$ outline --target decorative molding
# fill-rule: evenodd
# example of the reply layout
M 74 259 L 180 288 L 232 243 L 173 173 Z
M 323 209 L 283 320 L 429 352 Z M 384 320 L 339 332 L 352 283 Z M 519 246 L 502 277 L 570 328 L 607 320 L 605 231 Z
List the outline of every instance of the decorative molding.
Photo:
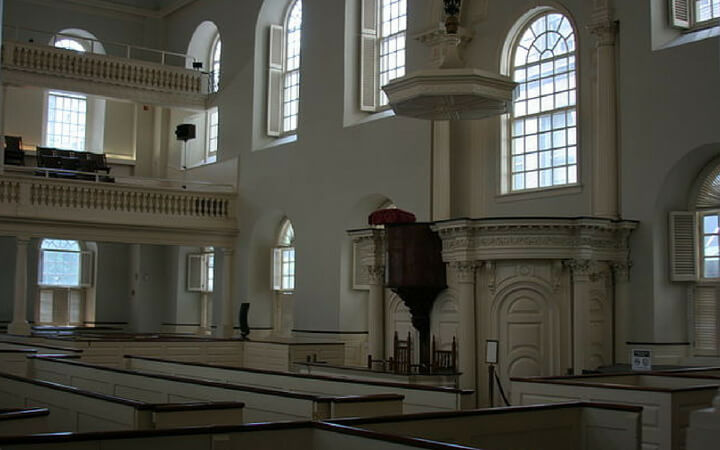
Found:
M 571 260 L 563 261 L 563 264 L 571 270 L 575 281 L 588 281 L 595 282 L 609 275 L 609 273 L 606 268 L 599 261 L 587 259 L 573 259 Z
M 636 222 L 589 218 L 505 218 L 501 219 L 462 219 L 438 222 L 433 225 L 433 230 L 438 232 L 443 242 L 443 258 L 444 262 L 463 261 L 513 260 L 535 259 L 564 260 L 581 259 L 605 261 L 627 262 L 629 233 L 638 226 Z
M 385 280 L 385 266 L 380 264 L 374 265 L 364 266 L 367 272 L 368 278 L 368 283 L 371 285 L 383 285 Z
M 491 261 L 486 261 L 484 264 L 487 280 L 487 286 L 488 290 L 491 295 L 495 295 L 496 289 L 496 266 L 495 262 Z
M 197 0 L 175 0 L 170 4 L 159 9 L 155 9 L 125 5 L 110 1 L 102 0 L 64 0 L 62 7 L 66 7 L 80 8 L 83 10 L 95 10 L 103 12 L 110 15 L 116 15 L 133 16 L 141 18 L 152 18 L 159 19 L 164 18 L 182 8 L 196 1 Z M 30 0 L 37 4 L 57 6 L 59 0 Z
M 475 283 L 475 278 L 476 270 L 478 266 L 474 263 L 470 262 L 461 261 L 459 262 L 451 262 L 450 267 L 454 275 L 454 280 L 458 283 Z
M 625 282 L 629 281 L 629 276 L 632 265 L 632 261 L 628 258 L 627 262 L 613 262 L 610 266 L 612 270 L 614 277 L 615 282 Z
M 554 293 L 558 293 L 560 291 L 562 279 L 563 267 L 562 261 L 558 260 L 552 261 L 551 276 L 551 282 L 552 288 Z

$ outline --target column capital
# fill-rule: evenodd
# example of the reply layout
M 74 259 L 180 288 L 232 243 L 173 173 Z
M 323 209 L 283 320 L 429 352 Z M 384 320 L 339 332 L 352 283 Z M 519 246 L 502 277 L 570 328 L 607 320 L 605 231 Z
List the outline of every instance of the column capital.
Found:
M 458 283 L 462 284 L 467 283 L 475 283 L 475 272 L 478 266 L 475 262 L 465 261 L 457 261 L 449 263 L 449 267 L 450 267 L 454 274 L 454 280 Z
M 606 274 L 602 269 L 599 261 L 588 259 L 572 259 L 563 261 L 563 264 L 571 270 L 574 277 L 579 281 L 596 281 Z
M 385 266 L 381 264 L 374 265 L 370 265 L 364 266 L 368 274 L 368 283 L 371 285 L 383 285 L 385 278 Z
M 614 262 L 610 264 L 616 282 L 625 282 L 629 281 L 629 273 L 632 266 L 632 262 L 628 260 L 627 262 Z
M 221 253 L 225 256 L 231 256 L 234 252 L 234 248 L 228 247 L 221 247 L 220 249 Z
M 29 245 L 31 238 L 28 236 L 16 236 L 16 241 L 17 245 Z
M 612 19 L 612 12 L 610 8 L 602 8 L 595 11 L 592 16 L 590 23 L 587 27 L 587 30 L 596 37 L 598 47 L 607 46 L 614 46 L 616 41 L 616 37 L 619 27 L 618 22 Z

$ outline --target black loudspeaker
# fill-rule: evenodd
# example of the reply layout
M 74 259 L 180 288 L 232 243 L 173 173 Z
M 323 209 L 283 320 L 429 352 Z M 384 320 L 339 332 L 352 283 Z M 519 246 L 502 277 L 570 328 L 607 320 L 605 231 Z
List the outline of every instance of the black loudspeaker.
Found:
M 179 124 L 176 128 L 175 135 L 176 133 L 177 140 L 187 141 L 196 138 L 196 126 L 193 124 Z
M 248 314 L 250 303 L 245 302 L 241 303 L 239 313 L 239 324 L 241 336 L 245 339 L 249 335 L 250 331 L 248 320 Z

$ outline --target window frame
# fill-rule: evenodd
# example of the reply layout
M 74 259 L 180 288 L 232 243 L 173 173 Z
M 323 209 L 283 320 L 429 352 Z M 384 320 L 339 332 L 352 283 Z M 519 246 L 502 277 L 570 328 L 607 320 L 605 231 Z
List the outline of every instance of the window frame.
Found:
M 216 162 L 219 149 L 219 111 L 218 107 L 213 107 L 208 110 L 206 116 L 206 140 L 204 164 L 210 164 Z M 215 128 L 215 134 L 213 139 L 213 128 Z M 213 145 L 213 140 L 215 146 L 214 150 L 212 149 Z M 215 117 L 215 121 L 213 123 L 213 117 Z
M 378 22 L 377 27 L 377 51 L 376 74 L 377 80 L 376 103 L 376 112 L 380 112 L 385 110 L 392 109 L 382 88 L 394 80 L 402 77 L 406 75 L 407 52 L 407 0 L 377 0 L 377 18 Z M 382 70 L 383 56 L 382 51 L 383 43 L 395 37 L 399 37 L 402 36 L 404 41 L 403 48 L 401 52 L 403 56 L 403 62 L 402 66 L 396 66 L 395 70 L 402 68 L 402 74 L 392 78 L 389 78 L 385 84 L 382 83 Z M 392 3 L 401 2 L 405 5 L 405 10 L 398 16 L 398 20 L 404 16 L 405 27 L 397 32 L 384 36 L 383 31 L 385 23 L 383 12 L 385 8 L 384 2 L 389 1 L 392 8 Z M 391 18 L 387 21 L 391 23 L 396 19 Z M 396 51 L 395 53 L 401 53 Z
M 90 104 L 88 95 L 77 93 L 58 90 L 46 90 L 45 101 L 43 128 L 43 140 L 44 146 L 83 152 L 87 151 L 89 137 L 88 116 Z M 51 116 L 56 117 L 59 109 L 56 106 L 51 115 L 51 98 L 61 99 L 81 100 L 85 106 L 83 114 L 83 125 L 82 148 L 75 148 L 62 143 L 62 138 L 60 144 L 51 140 L 52 129 L 51 124 L 58 123 L 55 119 L 51 121 Z M 76 111 L 70 111 L 71 114 L 80 113 Z M 61 125 L 65 122 L 59 122 Z
M 280 97 L 280 110 L 281 114 L 280 121 L 281 128 L 280 137 L 283 137 L 297 134 L 299 122 L 300 88 L 302 81 L 301 66 L 302 68 L 302 29 L 303 25 L 302 20 L 302 0 L 292 0 L 288 5 L 283 23 L 282 62 L 283 62 L 282 73 L 282 81 Z M 295 7 L 300 5 L 300 23 L 298 31 L 299 37 L 298 44 L 299 48 L 297 54 L 298 61 L 296 69 L 288 70 L 288 53 L 288 29 Z M 290 102 L 297 102 L 297 113 L 286 116 L 286 92 L 288 91 L 287 80 L 291 72 L 297 73 L 297 96 Z M 288 117 L 295 117 L 295 128 L 287 128 L 285 124 Z
M 210 93 L 214 93 L 218 92 L 220 88 L 220 84 L 222 53 L 222 42 L 219 32 L 214 37 L 211 44 L 208 58 L 210 77 Z M 216 60 L 215 56 L 218 46 L 220 49 L 220 55 Z
M 692 32 L 720 25 L 720 3 L 717 4 L 718 9 L 716 13 L 713 0 L 710 0 L 711 18 L 703 20 L 698 20 L 698 9 L 700 0 L 668 0 L 668 8 L 670 19 L 670 27 L 678 28 L 686 32 Z M 681 3 L 687 1 L 687 20 L 685 21 L 681 18 L 676 17 L 675 8 L 677 3 Z M 716 16 L 712 17 L 714 12 Z
M 535 170 L 538 174 L 537 187 L 518 189 L 513 188 L 513 160 L 512 143 L 515 100 L 512 105 L 513 109 L 502 117 L 502 153 L 499 166 L 500 181 L 498 194 L 505 197 L 511 197 L 527 195 L 546 195 L 558 191 L 579 188 L 582 184 L 581 150 L 582 146 L 581 123 L 582 102 L 581 97 L 580 37 L 575 21 L 567 10 L 549 7 L 542 7 L 527 12 L 510 31 L 510 35 L 506 41 L 502 66 L 505 75 L 513 79 L 516 67 L 528 67 L 527 61 L 520 66 L 515 65 L 516 54 L 523 36 L 539 19 L 554 14 L 560 14 L 570 24 L 575 49 L 560 56 L 554 56 L 548 60 L 553 61 L 561 57 L 568 58 L 572 56 L 575 60 L 574 73 L 574 88 L 559 92 L 553 88 L 552 95 L 562 92 L 575 93 L 575 104 L 543 111 L 541 104 L 538 113 L 522 115 L 523 119 L 548 115 L 552 118 L 557 112 L 566 111 L 564 130 L 575 127 L 575 164 L 567 164 L 568 149 L 573 146 L 567 143 L 562 147 L 549 149 L 551 160 L 551 177 L 556 166 L 552 164 L 552 153 L 559 149 L 565 149 L 565 163 L 561 166 L 566 169 L 566 182 L 567 180 L 567 167 L 575 165 L 575 181 L 571 183 L 555 184 L 541 186 L 540 148 L 538 143 L 537 152 L 537 166 Z M 567 112 L 575 109 L 575 122 L 573 126 L 567 126 Z M 551 77 L 571 73 L 571 70 L 557 74 L 554 68 Z M 541 85 L 537 87 L 540 91 L 538 102 L 542 99 Z M 539 59 L 535 62 L 540 66 L 544 59 Z M 536 134 L 540 138 L 540 125 Z M 551 123 L 550 134 L 555 131 Z M 537 81 L 543 81 L 542 73 Z M 523 173 L 530 172 L 523 169 Z M 522 133 L 522 137 L 528 136 Z
M 38 278 L 37 283 L 40 288 L 79 288 L 83 287 L 82 280 L 82 270 L 83 248 L 80 241 L 74 240 L 61 239 L 43 238 L 40 242 L 39 247 L 38 270 Z M 69 253 L 77 255 L 77 282 L 74 284 L 52 284 L 46 282 L 45 271 L 46 258 L 45 254 L 50 252 L 55 253 Z M 78 250 L 50 249 L 43 248 L 46 241 L 55 241 L 74 242 L 77 246 Z
M 279 293 L 290 293 L 294 292 L 296 285 L 296 266 L 297 258 L 295 246 L 295 238 L 294 227 L 289 219 L 285 219 L 281 226 L 276 246 L 272 250 L 272 289 Z M 285 283 L 286 279 L 292 280 L 287 286 Z M 292 260 L 287 259 L 289 255 L 292 255 Z M 292 268 L 292 273 L 287 269 Z
M 720 209 L 703 209 L 695 211 L 696 217 L 696 221 L 697 230 L 696 241 L 698 265 L 698 282 L 706 284 L 709 283 L 720 284 L 720 269 L 717 277 L 708 277 L 705 275 L 706 259 L 712 258 L 717 260 L 720 268 L 720 253 L 707 257 L 705 253 L 705 238 L 708 236 L 714 236 L 720 241 Z M 708 216 L 716 216 L 719 224 L 714 233 L 705 233 L 704 219 Z M 718 246 L 720 249 L 720 242 Z

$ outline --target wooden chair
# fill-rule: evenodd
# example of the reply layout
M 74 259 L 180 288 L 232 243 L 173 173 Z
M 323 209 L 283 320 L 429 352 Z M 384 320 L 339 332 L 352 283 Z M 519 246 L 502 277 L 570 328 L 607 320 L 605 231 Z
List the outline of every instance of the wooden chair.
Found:
M 396 331 L 394 335 L 394 358 L 391 359 L 390 366 L 391 371 L 398 373 L 410 373 L 412 361 L 412 339 L 411 334 L 408 330 L 407 339 L 405 340 L 400 340 Z
M 443 371 L 447 371 L 456 372 L 457 364 L 456 366 L 457 356 L 457 346 L 456 339 L 454 336 L 451 345 L 451 350 L 437 350 L 435 336 L 432 337 L 432 338 L 432 372 Z
M 15 165 L 24 166 L 24 152 L 22 149 L 22 138 L 18 136 L 5 136 L 4 164 L 9 165 Z

